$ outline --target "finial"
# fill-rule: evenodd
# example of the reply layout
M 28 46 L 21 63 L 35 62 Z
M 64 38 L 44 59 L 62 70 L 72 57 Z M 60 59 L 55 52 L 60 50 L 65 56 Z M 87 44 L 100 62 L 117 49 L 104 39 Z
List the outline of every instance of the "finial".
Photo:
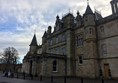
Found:
M 46 31 L 46 26 L 45 28 L 45 33 Z
M 36 26 L 34 29 L 34 34 L 36 34 Z
M 70 7 L 69 9 L 69 14 L 70 12 Z
M 56 18 L 59 19 L 59 15 L 57 15 Z
M 73 11 L 72 9 L 72 13 L 73 15 Z
M 80 14 L 78 9 L 77 14 L 78 16 Z
M 94 11 L 96 11 L 95 5 L 94 7 Z
M 62 14 L 62 19 L 63 17 L 63 12 Z
M 87 5 L 89 5 L 89 0 L 87 0 Z

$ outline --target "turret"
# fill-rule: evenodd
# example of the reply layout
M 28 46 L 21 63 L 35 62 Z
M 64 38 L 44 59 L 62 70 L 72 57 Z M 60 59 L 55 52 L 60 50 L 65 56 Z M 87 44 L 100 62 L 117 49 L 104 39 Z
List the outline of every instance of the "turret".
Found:
M 83 58 L 97 58 L 98 57 L 97 52 L 96 36 L 96 26 L 95 19 L 95 15 L 91 9 L 88 3 L 84 16 L 83 15 L 84 23 L 84 32 L 85 30 L 84 34 L 85 32 L 84 41 L 85 39 L 84 44 L 84 51 L 85 51 L 83 55 Z M 89 77 L 93 77 L 94 78 L 98 77 L 98 73 L 95 72 L 98 72 L 98 64 L 97 60 L 93 59 L 94 60 L 89 60 L 85 61 L 85 64 L 87 65 L 83 65 L 84 73 L 88 73 L 89 72 L 88 78 Z M 93 71 L 91 71 L 87 70 L 89 69 Z
M 66 16 L 64 16 L 62 20 L 64 25 L 62 26 L 65 28 L 72 28 L 74 24 L 74 17 L 72 13 L 71 15 L 70 11 Z
M 118 13 L 118 0 L 113 0 L 109 3 L 111 3 L 112 13 L 114 14 Z
M 76 23 L 76 27 L 80 27 L 82 24 L 82 17 L 79 12 L 78 10 L 77 12 Z
M 95 16 L 89 5 L 88 4 L 85 12 L 84 15 L 84 25 L 85 27 L 89 25 L 95 25 Z
M 30 48 L 30 54 L 32 54 L 36 53 L 38 45 L 37 42 L 36 35 L 34 34 L 33 38 L 30 45 L 29 44 Z
M 51 26 L 48 26 L 48 32 L 47 30 L 48 36 L 50 36 L 52 28 Z
M 85 35 L 85 40 L 89 40 L 94 39 L 96 38 L 96 34 L 95 25 L 96 25 L 95 20 L 95 16 L 88 3 L 84 16 L 83 17 L 84 21 Z
M 61 21 L 58 15 L 56 17 L 56 21 L 54 29 L 54 31 L 58 31 L 61 27 Z

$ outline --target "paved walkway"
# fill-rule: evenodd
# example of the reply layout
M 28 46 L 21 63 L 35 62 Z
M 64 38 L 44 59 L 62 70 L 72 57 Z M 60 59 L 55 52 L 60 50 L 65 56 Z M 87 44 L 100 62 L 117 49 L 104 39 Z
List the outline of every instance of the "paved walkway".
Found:
M 12 78 L 3 77 L 1 73 L 0 76 L 0 83 L 52 83 L 50 82 L 46 82 L 42 81 L 42 82 L 38 80 L 26 80 L 22 79 Z
M 54 82 L 50 82 L 50 78 L 46 79 L 47 78 L 44 79 L 43 77 L 43 81 L 39 81 L 41 80 L 35 78 L 34 80 L 26 79 L 25 80 L 20 78 L 20 79 L 15 78 L 11 78 L 3 77 L 0 73 L 0 83 L 64 83 L 64 79 L 62 78 L 54 78 L 54 81 L 53 79 Z M 101 83 L 103 82 L 99 79 L 85 79 L 84 78 L 83 83 Z M 81 80 L 78 78 L 67 78 L 67 82 L 65 83 L 81 83 Z M 118 80 L 105 80 L 104 83 L 118 83 Z

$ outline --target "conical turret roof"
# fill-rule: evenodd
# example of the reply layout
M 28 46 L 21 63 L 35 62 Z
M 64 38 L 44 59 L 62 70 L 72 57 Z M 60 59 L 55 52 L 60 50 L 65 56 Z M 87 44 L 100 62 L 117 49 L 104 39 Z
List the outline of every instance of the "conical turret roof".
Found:
M 88 3 L 85 13 L 85 15 L 89 14 L 93 14 L 93 12 Z
M 46 37 L 47 36 L 47 32 L 45 30 L 43 37 Z
M 31 42 L 30 46 L 38 46 L 37 41 L 35 33 Z

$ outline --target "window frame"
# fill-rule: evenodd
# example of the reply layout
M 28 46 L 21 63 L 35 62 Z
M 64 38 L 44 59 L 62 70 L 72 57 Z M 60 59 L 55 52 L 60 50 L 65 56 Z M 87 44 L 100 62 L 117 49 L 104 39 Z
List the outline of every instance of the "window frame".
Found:
M 58 67 L 57 60 L 53 60 L 52 65 L 52 71 L 54 72 L 58 72 Z
M 106 55 L 107 53 L 107 45 L 105 44 L 101 44 L 101 52 L 102 56 Z
M 84 44 L 84 40 L 82 32 L 81 34 L 77 34 L 76 37 L 76 47 L 82 47 Z
M 83 59 L 82 55 L 79 55 L 78 58 L 78 63 L 82 65 L 83 63 Z
M 101 27 L 100 25 L 100 32 L 104 33 L 105 31 L 103 24 Z

